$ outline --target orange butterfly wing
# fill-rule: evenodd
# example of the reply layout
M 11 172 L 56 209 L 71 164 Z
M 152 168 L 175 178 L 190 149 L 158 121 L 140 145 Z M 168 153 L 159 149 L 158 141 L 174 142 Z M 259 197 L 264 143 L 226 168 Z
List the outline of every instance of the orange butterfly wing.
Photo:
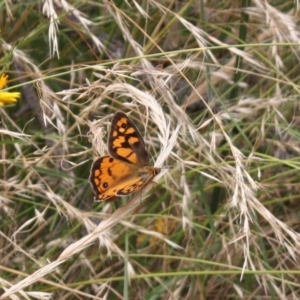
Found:
M 127 115 L 122 112 L 116 112 L 112 120 L 112 124 L 108 142 L 108 148 L 110 156 L 126 163 L 130 163 L 145 166 L 149 166 L 149 155 L 146 149 L 144 141 L 141 135 L 138 130 L 134 124 Z
M 96 201 L 103 201 L 108 200 L 115 196 L 127 195 L 139 189 L 144 185 L 149 182 L 160 172 L 160 168 L 154 168 L 149 166 L 149 156 L 142 137 L 132 121 L 123 112 L 117 112 L 113 118 L 108 143 L 109 152 L 110 156 L 105 156 L 98 159 L 93 163 L 91 170 L 90 181 L 96 196 Z
M 139 171 L 139 167 L 132 165 L 126 164 L 120 161 L 108 156 L 104 156 L 96 160 L 93 165 L 91 172 L 91 180 L 96 199 L 101 200 L 106 200 L 115 196 L 127 195 L 137 190 L 141 187 L 148 181 L 151 176 L 151 174 L 145 172 L 144 174 L 140 173 L 140 177 L 136 178 Z

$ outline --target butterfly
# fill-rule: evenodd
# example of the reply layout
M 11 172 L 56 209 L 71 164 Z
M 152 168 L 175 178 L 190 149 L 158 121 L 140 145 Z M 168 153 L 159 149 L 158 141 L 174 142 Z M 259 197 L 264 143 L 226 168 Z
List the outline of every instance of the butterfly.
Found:
M 149 154 L 145 146 L 143 138 L 135 125 L 125 113 L 118 111 L 112 118 L 110 134 L 108 140 L 108 149 L 109 155 L 98 158 L 92 165 L 90 175 L 90 181 L 95 194 L 95 201 L 99 201 L 114 200 L 110 198 L 117 196 L 122 196 L 127 195 L 139 190 L 148 183 L 150 183 L 155 176 L 160 173 L 161 169 L 149 166 Z

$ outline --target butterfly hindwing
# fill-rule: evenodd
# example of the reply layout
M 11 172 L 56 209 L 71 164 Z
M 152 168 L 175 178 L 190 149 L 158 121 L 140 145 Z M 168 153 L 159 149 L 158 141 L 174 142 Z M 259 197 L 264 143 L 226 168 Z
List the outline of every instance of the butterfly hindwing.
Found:
M 138 167 L 133 165 L 124 163 L 109 156 L 105 156 L 96 160 L 93 165 L 91 171 L 90 180 L 97 200 L 107 200 L 115 196 L 127 195 L 137 190 L 147 182 L 151 178 L 151 174 L 144 171 L 143 173 L 137 170 Z
M 108 142 L 110 156 L 127 163 L 135 164 L 143 166 L 149 165 L 149 155 L 146 149 L 144 141 L 136 126 L 134 124 L 125 113 L 121 112 L 117 112 L 114 116 L 112 120 L 112 124 Z

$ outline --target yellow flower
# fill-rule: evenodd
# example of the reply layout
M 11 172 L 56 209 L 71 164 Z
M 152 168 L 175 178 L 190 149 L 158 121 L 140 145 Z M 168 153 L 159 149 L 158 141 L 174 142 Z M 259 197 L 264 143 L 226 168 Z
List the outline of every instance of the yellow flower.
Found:
M 19 92 L 4 92 L 0 91 L 0 106 L 3 106 L 8 104 L 12 104 L 16 102 L 17 102 L 17 98 L 21 97 Z M 4 75 L 2 74 L 0 78 L 0 89 L 1 89 L 6 85 L 7 81 L 8 75 Z

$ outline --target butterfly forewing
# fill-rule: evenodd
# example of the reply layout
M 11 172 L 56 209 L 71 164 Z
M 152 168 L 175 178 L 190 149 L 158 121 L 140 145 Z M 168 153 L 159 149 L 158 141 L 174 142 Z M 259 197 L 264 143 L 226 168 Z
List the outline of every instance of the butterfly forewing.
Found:
M 135 164 L 143 166 L 149 165 L 149 155 L 145 147 L 145 144 L 143 138 L 134 124 L 123 112 L 117 112 L 113 117 L 111 129 L 108 143 L 110 156 L 127 163 Z

